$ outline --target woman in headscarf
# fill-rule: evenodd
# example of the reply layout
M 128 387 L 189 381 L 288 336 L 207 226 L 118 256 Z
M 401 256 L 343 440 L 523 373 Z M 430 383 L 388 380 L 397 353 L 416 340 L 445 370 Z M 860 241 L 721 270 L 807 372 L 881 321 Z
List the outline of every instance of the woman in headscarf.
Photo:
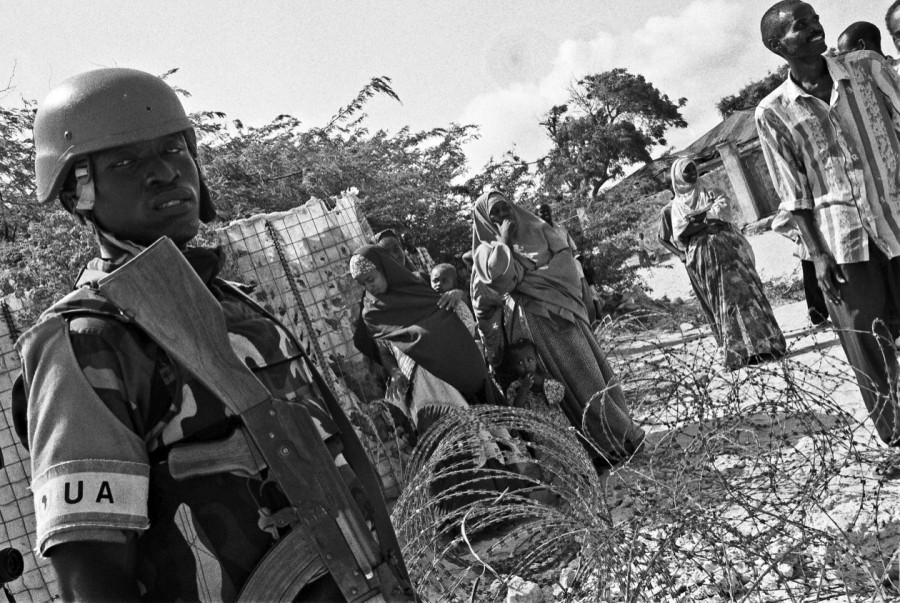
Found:
M 470 403 L 502 403 L 502 398 L 490 379 L 483 359 L 471 333 L 452 307 L 444 309 L 439 305 L 441 295 L 419 280 L 405 267 L 399 264 L 388 250 L 376 245 L 366 245 L 356 250 L 350 260 L 350 275 L 366 288 L 361 317 L 369 334 L 379 345 L 382 364 L 389 373 L 388 398 L 402 407 L 421 434 L 449 408 L 466 407 Z
M 637 452 L 642 445 L 644 432 L 632 421 L 621 389 L 603 351 L 590 329 L 587 310 L 583 302 L 580 274 L 569 243 L 557 230 L 533 214 L 509 202 L 505 196 L 496 191 L 482 195 L 476 202 L 474 212 L 473 240 L 474 278 L 494 292 L 504 296 L 504 326 L 507 342 L 526 338 L 534 342 L 544 368 L 565 386 L 566 394 L 562 404 L 563 410 L 572 425 L 586 433 L 591 444 L 588 448 L 598 466 L 619 461 Z M 477 310 L 486 300 L 473 285 L 473 303 Z
M 705 296 L 716 322 L 715 332 L 726 369 L 730 370 L 781 358 L 786 351 L 786 342 L 764 293 L 761 281 L 755 269 L 755 261 L 749 242 L 729 221 L 728 199 L 721 190 L 704 186 L 699 180 L 696 164 L 688 158 L 679 158 L 672 164 L 671 177 L 674 196 L 671 213 L 673 233 L 676 243 L 686 254 L 686 267 Z
M 484 361 L 471 332 L 457 313 L 464 305 L 443 308 L 439 304 L 442 297 L 395 260 L 389 251 L 377 245 L 366 245 L 356 250 L 350 260 L 350 275 L 366 288 L 361 319 L 372 338 L 377 342 L 382 364 L 390 375 L 386 397 L 409 417 L 420 436 L 424 436 L 439 419 L 454 409 L 466 408 L 471 404 L 504 404 L 505 400 L 490 378 Z M 498 492 L 517 483 L 508 479 L 492 478 L 479 474 L 479 468 L 517 470 L 516 464 L 525 458 L 508 432 L 483 425 L 474 427 L 473 440 L 478 443 L 471 459 L 467 455 L 446 457 L 445 463 L 463 463 L 433 484 L 435 491 L 453 492 L 447 504 L 450 508 L 466 504 L 490 491 Z M 459 471 L 460 466 L 467 466 L 473 472 Z

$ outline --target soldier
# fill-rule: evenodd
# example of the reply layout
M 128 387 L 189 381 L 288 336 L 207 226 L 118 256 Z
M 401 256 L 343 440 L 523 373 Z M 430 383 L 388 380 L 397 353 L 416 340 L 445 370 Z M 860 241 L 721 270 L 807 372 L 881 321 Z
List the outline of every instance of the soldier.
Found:
M 55 88 L 37 110 L 34 129 L 38 202 L 59 199 L 67 210 L 95 233 L 101 253 L 82 272 L 75 290 L 49 309 L 17 344 L 24 368 L 13 398 L 17 430 L 31 452 L 38 552 L 50 560 L 58 576 L 62 597 L 68 600 L 235 600 L 253 573 L 280 563 L 284 575 L 306 563 L 310 571 L 295 585 L 299 600 L 345 600 L 348 589 L 329 565 L 315 536 L 306 539 L 307 550 L 320 551 L 309 558 L 262 558 L 287 536 L 310 534 L 297 526 L 308 507 L 288 505 L 284 489 L 265 468 L 246 474 L 203 457 L 204 451 L 245 429 L 242 421 L 133 321 L 99 293 L 95 283 L 164 235 L 174 242 L 220 306 L 233 350 L 276 399 L 289 400 L 310 413 L 361 513 L 378 527 L 379 546 L 404 589 L 385 600 L 414 599 L 397 545 L 374 474 L 349 423 L 292 333 L 244 294 L 246 289 L 217 277 L 222 258 L 218 250 L 187 247 L 201 224 L 216 215 L 198 163 L 196 135 L 174 91 L 156 76 L 130 69 L 112 68 L 81 73 Z M 205 466 L 202 474 L 174 475 L 173 458 L 187 450 Z

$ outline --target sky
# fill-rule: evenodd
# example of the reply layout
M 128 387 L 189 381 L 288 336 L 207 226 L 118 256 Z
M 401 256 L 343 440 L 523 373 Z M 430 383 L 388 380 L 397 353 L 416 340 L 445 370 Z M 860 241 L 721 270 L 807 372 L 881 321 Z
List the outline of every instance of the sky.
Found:
M 670 131 L 666 142 L 676 149 L 682 149 L 720 121 L 714 103 L 781 65 L 781 60 L 761 45 L 758 20 L 774 0 L 484 0 L 480 1 L 386 0 L 375 1 L 227 0 L 80 0 L 0 0 L 0 85 L 7 80 L 11 88 L 0 97 L 0 105 L 16 106 L 23 98 L 41 100 L 54 85 L 79 72 L 105 66 L 132 67 L 159 74 L 178 67 L 170 82 L 192 93 L 185 103 L 188 111 L 217 110 L 248 125 L 263 125 L 281 114 L 291 114 L 309 126 L 321 126 L 374 76 L 388 76 L 402 103 L 382 97 L 367 104 L 369 128 L 395 132 L 403 126 L 423 130 L 458 123 L 479 125 L 481 137 L 466 148 L 471 170 L 511 149 L 530 161 L 546 153 L 550 145 L 539 123 L 551 106 L 564 103 L 573 84 L 586 75 L 620 67 L 641 74 L 672 99 L 688 98 L 683 113 L 689 127 Z M 829 46 L 834 46 L 840 32 L 853 21 L 868 20 L 881 27 L 885 53 L 894 53 L 883 23 L 889 0 L 819 0 L 812 3 L 821 17 Z

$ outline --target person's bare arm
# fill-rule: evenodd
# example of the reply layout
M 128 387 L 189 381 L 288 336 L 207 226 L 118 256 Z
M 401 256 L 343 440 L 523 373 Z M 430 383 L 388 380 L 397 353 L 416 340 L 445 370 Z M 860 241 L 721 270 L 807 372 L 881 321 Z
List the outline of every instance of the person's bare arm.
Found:
M 463 300 L 465 293 L 459 289 L 454 289 L 444 293 L 442 293 L 437 303 L 438 307 L 445 310 L 452 311 L 456 308 L 457 304 Z
M 681 250 L 670 241 L 658 236 L 657 239 L 660 244 L 672 253 L 682 261 L 685 261 L 685 253 Z
M 103 601 L 118 602 L 139 601 L 139 594 L 136 576 L 136 541 L 132 538 L 126 543 L 90 542 L 72 542 L 60 544 L 50 550 L 50 559 L 58 578 L 61 596 L 64 601 Z
M 386 395 L 388 398 L 392 397 L 403 398 L 409 383 L 407 378 L 401 370 L 395 358 L 386 346 L 379 344 L 378 349 L 382 365 L 389 374 L 388 384 L 386 390 Z
M 840 293 L 839 286 L 847 282 L 840 267 L 829 250 L 824 244 L 818 229 L 815 223 L 812 211 L 808 210 L 799 210 L 790 212 L 800 231 L 801 237 L 815 266 L 818 283 L 826 297 L 836 303 L 840 301 Z
M 522 378 L 513 401 L 513 406 L 520 408 L 524 407 L 525 401 L 529 391 L 533 384 L 533 375 L 529 374 Z

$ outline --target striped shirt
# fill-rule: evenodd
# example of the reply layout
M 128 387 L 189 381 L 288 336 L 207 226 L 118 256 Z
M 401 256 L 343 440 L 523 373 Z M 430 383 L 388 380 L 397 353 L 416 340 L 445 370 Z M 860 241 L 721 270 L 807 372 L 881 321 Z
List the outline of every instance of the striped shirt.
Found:
M 764 156 L 783 209 L 787 211 L 812 210 L 822 240 L 838 263 L 862 262 L 869 259 L 868 240 L 872 241 L 890 258 L 900 256 L 900 93 L 900 76 L 874 52 L 858 51 L 836 58 L 824 57 L 834 84 L 829 105 L 805 92 L 790 78 L 760 102 L 756 112 L 756 123 Z

